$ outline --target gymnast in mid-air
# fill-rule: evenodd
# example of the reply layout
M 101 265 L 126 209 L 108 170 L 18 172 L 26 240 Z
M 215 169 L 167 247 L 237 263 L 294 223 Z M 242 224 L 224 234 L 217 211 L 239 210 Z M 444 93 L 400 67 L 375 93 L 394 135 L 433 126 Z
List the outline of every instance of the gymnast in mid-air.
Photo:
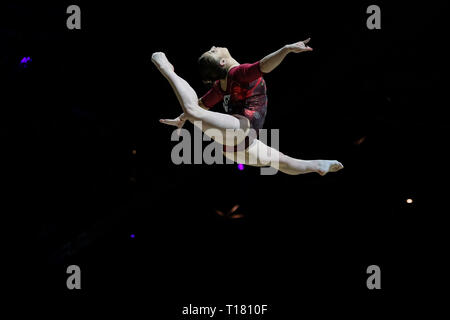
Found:
M 276 68 L 289 53 L 296 53 L 313 51 L 307 44 L 311 39 L 307 40 L 287 45 L 252 64 L 239 64 L 230 54 L 227 48 L 213 46 L 210 50 L 202 54 L 198 60 L 200 73 L 203 81 L 212 84 L 212 88 L 199 99 L 196 93 L 188 83 L 175 73 L 173 65 L 169 62 L 165 54 L 161 52 L 152 53 L 152 61 L 170 84 L 174 91 L 182 108 L 183 112 L 180 116 L 174 119 L 161 119 L 159 122 L 181 128 L 187 119 L 197 126 L 201 124 L 200 128 L 207 136 L 210 131 L 221 134 L 210 135 L 214 140 L 223 145 L 223 153 L 225 157 L 239 163 L 255 166 L 270 166 L 287 174 L 294 175 L 316 172 L 322 176 L 329 172 L 335 172 L 343 168 L 342 164 L 335 160 L 303 160 L 292 158 L 265 144 L 258 137 L 258 130 L 263 127 L 267 109 L 266 85 L 263 76 Z M 208 110 L 222 100 L 226 113 L 213 112 Z

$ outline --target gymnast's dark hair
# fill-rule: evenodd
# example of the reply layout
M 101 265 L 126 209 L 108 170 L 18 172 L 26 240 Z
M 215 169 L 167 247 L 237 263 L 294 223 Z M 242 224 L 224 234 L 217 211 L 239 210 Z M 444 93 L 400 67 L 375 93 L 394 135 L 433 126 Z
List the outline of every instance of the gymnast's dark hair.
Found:
M 203 54 L 198 60 L 200 76 L 204 83 L 208 84 L 212 84 L 215 80 L 225 79 L 227 74 L 227 70 L 225 68 L 221 67 L 219 61 L 210 55 Z

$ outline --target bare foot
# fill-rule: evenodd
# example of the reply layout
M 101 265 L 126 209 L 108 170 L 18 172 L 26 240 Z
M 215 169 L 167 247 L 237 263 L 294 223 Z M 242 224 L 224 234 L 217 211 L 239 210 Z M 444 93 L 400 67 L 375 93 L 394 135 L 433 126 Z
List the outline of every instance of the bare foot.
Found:
M 152 54 L 151 60 L 155 65 L 163 74 L 167 72 L 167 70 L 171 70 L 174 71 L 174 67 L 173 66 L 168 60 L 166 56 L 163 52 L 156 52 Z
M 336 172 L 344 168 L 342 164 L 339 162 L 335 160 L 317 160 L 318 170 L 317 168 L 317 173 L 318 173 L 322 176 L 323 176 L 329 172 Z

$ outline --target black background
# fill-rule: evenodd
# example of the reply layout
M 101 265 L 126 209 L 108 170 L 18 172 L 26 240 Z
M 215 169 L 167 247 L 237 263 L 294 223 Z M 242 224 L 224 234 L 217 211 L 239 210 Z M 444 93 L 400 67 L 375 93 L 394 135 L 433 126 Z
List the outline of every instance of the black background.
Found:
M 299 317 L 308 312 L 321 316 L 340 315 L 362 318 L 373 316 L 419 311 L 445 280 L 445 230 L 443 205 L 446 195 L 446 79 L 443 67 L 446 58 L 445 7 L 427 2 L 421 5 L 372 2 L 326 4 L 322 2 L 158 2 L 95 3 L 80 1 L 73 3 L 1 4 L 0 25 L 2 184 L 2 228 L 6 237 L 5 263 L 14 293 L 26 294 L 34 301 L 45 300 L 48 313 L 60 298 L 74 307 L 83 301 L 119 301 L 109 305 L 108 310 L 124 309 L 163 319 L 181 319 L 181 305 L 269 304 L 270 313 L 265 318 Z M 280 151 L 301 159 L 338 159 L 346 169 L 324 177 L 314 174 L 261 176 L 258 167 L 238 171 L 236 165 L 174 165 L 171 161 L 171 127 L 160 124 L 158 119 L 177 117 L 182 111 L 168 83 L 150 62 L 152 52 L 164 51 L 180 76 L 187 80 L 200 96 L 206 91 L 197 74 L 196 58 L 212 45 L 226 46 L 239 62 L 253 62 L 283 46 L 310 37 L 314 52 L 288 56 L 276 70 L 266 76 L 269 104 L 265 127 L 280 129 Z M 66 287 L 66 268 L 73 263 L 82 269 L 82 290 L 70 292 Z M 382 274 L 382 290 L 368 291 L 366 267 L 379 264 Z M 66 7 L 77 3 L 81 9 L 81 30 L 66 29 Z M 366 7 L 372 3 L 381 6 L 381 30 L 368 30 Z M 216 209 L 226 212 L 237 203 L 243 219 L 226 219 L 216 214 Z M 26 56 L 33 58 L 25 68 L 19 61 Z

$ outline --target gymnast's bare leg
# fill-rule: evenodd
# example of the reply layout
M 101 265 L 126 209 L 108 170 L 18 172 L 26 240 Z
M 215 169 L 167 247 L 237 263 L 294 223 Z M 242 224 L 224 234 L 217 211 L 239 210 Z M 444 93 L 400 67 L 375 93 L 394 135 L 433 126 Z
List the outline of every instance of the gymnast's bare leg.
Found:
M 216 129 L 222 132 L 224 138 L 226 135 L 226 129 L 232 129 L 246 131 L 250 126 L 249 121 L 244 121 L 233 116 L 207 110 L 199 106 L 197 94 L 187 82 L 176 74 L 172 65 L 168 60 L 164 53 L 160 52 L 152 54 L 152 61 L 157 67 L 161 73 L 168 81 L 172 87 L 184 112 L 184 117 L 191 122 L 201 121 L 203 131 L 210 129 Z
M 225 157 L 238 163 L 242 163 L 248 165 L 261 167 L 262 166 L 270 166 L 280 171 L 290 175 L 296 175 L 315 172 L 322 176 L 330 172 L 336 172 L 342 169 L 343 165 L 339 161 L 333 160 L 306 160 L 296 159 L 286 155 L 275 149 L 266 145 L 262 141 L 255 139 L 251 145 L 245 150 L 234 152 L 223 152 Z

